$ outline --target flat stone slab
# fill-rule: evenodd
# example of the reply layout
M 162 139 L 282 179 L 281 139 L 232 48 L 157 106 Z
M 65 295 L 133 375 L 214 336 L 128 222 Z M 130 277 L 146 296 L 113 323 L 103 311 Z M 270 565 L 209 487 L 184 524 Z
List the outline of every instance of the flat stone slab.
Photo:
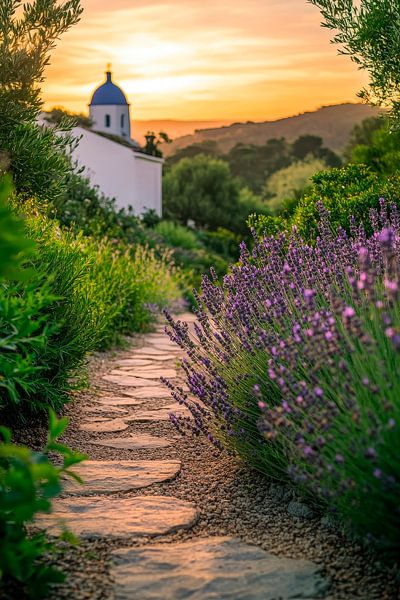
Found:
M 145 342 L 155 346 L 160 345 L 158 344 L 165 346 L 171 346 L 172 348 L 176 348 L 177 346 L 174 342 L 170 341 L 170 340 L 167 335 L 162 336 L 158 335 L 149 335 L 145 337 Z
M 183 542 L 122 549 L 111 552 L 115 565 L 110 572 L 114 582 L 115 600 L 208 600 L 298 600 L 303 599 L 314 600 L 323 597 L 329 586 L 319 575 L 319 567 L 310 561 L 289 559 L 272 555 L 255 546 L 246 544 L 238 539 L 226 537 L 213 537 Z
M 132 536 L 149 536 L 160 535 L 191 527 L 196 521 L 198 514 L 194 504 L 173 497 L 157 496 L 144 496 L 132 498 L 110 498 L 98 496 L 88 498 L 80 497 L 59 499 L 54 501 L 52 514 L 39 516 L 36 523 L 40 526 L 47 529 L 50 534 L 58 534 L 65 526 L 75 535 L 90 539 L 97 538 L 128 538 Z
M 134 377 L 145 379 L 159 379 L 160 377 L 173 378 L 177 377 L 177 371 L 174 369 L 161 369 L 147 370 L 122 370 L 116 369 L 111 371 L 111 375 L 125 376 L 129 376 Z
M 119 360 L 116 364 L 121 367 L 125 367 L 138 366 L 144 367 L 153 364 L 151 360 L 149 359 L 142 359 L 136 358 L 138 359 L 123 359 Z
M 85 406 L 83 411 L 86 413 L 98 413 L 102 414 L 107 413 L 114 413 L 123 415 L 129 414 L 128 411 L 118 407 L 119 406 L 105 405 L 97 403 L 95 405 Z
M 126 422 L 119 418 L 115 418 L 117 419 L 97 420 L 95 421 L 89 420 L 80 424 L 79 428 L 81 431 L 92 432 L 117 432 L 126 430 L 129 426 Z
M 145 353 L 138 355 L 141 358 L 148 360 L 157 361 L 170 361 L 178 359 L 176 354 L 170 354 L 166 353 L 159 355 L 149 355 Z
M 125 397 L 105 397 L 97 399 L 97 403 L 102 406 L 108 407 L 114 410 L 115 407 L 123 406 L 127 406 L 140 405 L 144 403 L 136 399 L 135 399 L 129 395 Z M 158 389 L 160 388 L 155 388 Z
M 190 414 L 188 410 L 178 404 L 174 405 L 165 407 L 160 407 L 155 410 L 137 410 L 131 415 L 125 418 L 127 422 L 147 422 L 170 421 L 170 416 L 169 418 L 170 413 L 177 414 L 185 416 Z
M 175 370 L 176 372 L 176 368 L 172 366 L 163 366 L 165 365 L 158 363 L 160 362 L 154 362 L 152 361 L 150 365 L 143 366 L 137 369 L 138 372 L 145 372 L 154 371 Z M 127 370 L 132 370 L 132 367 L 131 367 L 125 366 L 127 367 L 119 367 L 124 370 L 129 369 Z
M 172 349 L 169 345 L 168 348 L 163 349 L 159 349 L 151 346 L 147 347 L 146 346 L 139 349 L 135 349 L 135 354 L 139 355 L 150 355 L 148 356 L 157 355 L 162 356 L 169 353 L 171 352 L 168 352 Z M 179 349 L 176 345 L 176 350 L 179 351 Z M 173 359 L 176 355 L 172 355 Z
M 111 438 L 95 440 L 87 440 L 92 444 L 118 449 L 138 450 L 139 449 L 153 449 L 164 448 L 172 445 L 174 440 L 153 436 L 146 434 L 139 433 L 132 436 Z
M 126 387 L 144 387 L 161 385 L 161 382 L 156 380 L 152 380 L 124 375 L 107 375 L 102 377 L 103 380 L 114 383 Z
M 127 392 L 131 396 L 136 399 L 150 399 L 163 398 L 171 400 L 171 392 L 164 385 L 159 387 L 151 387 L 134 390 Z
M 117 461 L 85 461 L 75 466 L 73 470 L 83 479 L 84 486 L 68 478 L 63 486 L 64 491 L 71 495 L 88 495 L 112 493 L 148 487 L 152 484 L 171 480 L 180 472 L 181 464 L 179 460 L 156 460 L 140 461 L 121 460 Z
M 153 347 L 158 350 L 164 352 L 174 352 L 178 353 L 182 351 L 180 349 L 177 345 L 173 344 L 163 343 L 164 344 L 159 343 L 157 344 L 153 344 L 152 348 Z

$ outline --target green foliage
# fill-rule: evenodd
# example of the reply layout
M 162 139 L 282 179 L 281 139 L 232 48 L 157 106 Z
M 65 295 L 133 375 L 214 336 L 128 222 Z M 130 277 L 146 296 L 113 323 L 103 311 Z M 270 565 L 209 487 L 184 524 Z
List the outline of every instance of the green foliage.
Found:
M 40 98 L 40 85 L 44 79 L 44 71 L 50 60 L 50 54 L 61 35 L 79 20 L 82 11 L 79 0 L 70 0 L 60 3 L 55 0 L 36 0 L 29 3 L 23 4 L 21 0 L 5 0 L 1 3 L 0 12 L 0 113 L 5 123 L 12 127 L 18 123 L 33 122 L 43 103 Z
M 154 231 L 160 235 L 169 246 L 183 248 L 188 250 L 192 250 L 201 246 L 201 245 L 194 232 L 188 228 L 170 221 L 161 221 L 155 226 Z
M 321 159 L 328 167 L 337 167 L 341 165 L 341 160 L 333 151 L 323 146 L 321 137 L 309 135 L 301 136 L 291 144 L 283 138 L 278 139 L 274 138 L 268 139 L 264 145 L 237 143 L 226 155 L 219 149 L 216 142 L 208 141 L 194 144 L 181 149 L 167 159 L 167 168 L 177 163 L 184 158 L 193 158 L 201 154 L 216 158 L 220 158 L 228 163 L 232 176 L 238 180 L 240 186 L 249 189 L 255 194 L 261 193 L 266 181 L 276 172 L 285 168 L 309 155 L 317 159 Z
M 71 379 L 82 365 L 88 353 L 118 341 L 121 335 L 142 329 L 151 321 L 155 307 L 162 308 L 179 296 L 178 276 L 174 267 L 169 262 L 168 253 L 157 257 L 154 252 L 140 246 L 131 248 L 105 240 L 101 242 L 60 229 L 57 223 L 41 216 L 27 218 L 27 229 L 36 242 L 36 253 L 25 263 L 31 273 L 26 280 L 18 282 L 5 282 L 0 289 L 0 337 L 2 344 L 0 367 L 3 376 L 0 382 L 0 406 L 18 412 L 19 417 L 44 408 L 48 405 L 58 408 L 66 401 L 66 392 L 72 387 Z
M 292 143 L 291 150 L 292 154 L 295 159 L 302 160 L 312 157 L 316 159 L 320 159 L 322 161 L 329 167 L 337 167 L 341 166 L 341 160 L 333 151 L 328 148 L 323 147 L 323 141 L 321 137 L 312 135 L 302 135 Z
M 219 228 L 230 230 L 235 234 L 247 235 L 245 221 L 252 212 L 268 212 L 267 208 L 253 192 L 247 188 L 240 189 L 238 183 L 231 175 L 228 164 L 222 160 L 211 158 L 204 155 L 200 155 L 193 158 L 185 158 L 171 168 L 164 177 L 164 213 L 167 218 L 177 221 L 184 225 L 192 222 L 197 228 L 213 231 Z
M 322 26 L 337 31 L 331 41 L 340 46 L 339 53 L 349 56 L 360 68 L 366 70 L 370 77 L 369 86 L 360 92 L 359 96 L 370 103 L 390 107 L 392 117 L 398 126 L 400 115 L 400 8 L 398 0 L 364 0 L 360 3 L 353 0 L 308 0 L 319 8 L 323 17 Z
M 146 154 L 157 157 L 162 157 L 163 155 L 161 148 L 163 144 L 169 144 L 173 141 L 169 137 L 165 132 L 159 132 L 158 136 L 153 132 L 148 131 L 145 136 L 146 142 L 143 151 Z
M 36 118 L 42 104 L 40 97 L 40 85 L 44 79 L 44 69 L 48 65 L 50 53 L 60 36 L 79 20 L 81 12 L 79 0 L 69 0 L 60 4 L 57 0 L 38 0 L 24 4 L 19 0 L 6 0 L 0 4 L 0 151 L 6 152 L 9 158 L 9 168 L 12 173 L 17 192 L 27 196 L 36 196 L 45 201 L 55 198 L 63 186 L 63 180 L 70 166 L 64 150 L 72 142 L 68 135 L 61 137 L 56 135 L 56 130 L 52 128 L 42 128 L 37 125 Z
M 92 236 L 99 239 L 109 238 L 132 244 L 146 242 L 146 234 L 138 218 L 134 216 L 131 210 L 117 210 L 113 199 L 106 197 L 97 187 L 93 187 L 89 179 L 75 172 L 70 172 L 66 179 L 65 191 L 52 203 L 50 215 L 58 220 L 63 227 L 70 228 L 77 233 L 81 232 L 87 236 Z
M 318 233 L 318 212 L 317 203 L 321 200 L 330 213 L 332 226 L 336 228 L 340 226 L 348 230 L 350 218 L 355 216 L 356 222 L 365 222 L 368 232 L 368 219 L 369 209 L 379 207 L 379 198 L 382 197 L 391 202 L 397 201 L 399 197 L 399 176 L 393 176 L 386 179 L 381 178 L 369 168 L 362 165 L 350 165 L 344 168 L 319 173 L 313 177 L 313 186 L 300 202 L 290 222 L 296 226 L 301 237 L 307 241 L 314 241 Z
M 250 229 L 255 231 L 256 234 L 260 236 L 274 236 L 287 229 L 289 223 L 281 216 L 259 215 L 252 213 L 247 220 L 247 224 Z
M 91 128 L 93 124 L 90 117 L 82 113 L 73 113 L 67 110 L 62 107 L 55 107 L 45 114 L 45 120 L 51 124 L 61 126 L 66 122 L 70 122 L 69 123 L 74 126 L 79 126 L 87 128 Z
M 41 452 L 35 452 L 26 447 L 12 444 L 10 431 L 3 427 L 0 432 L 3 439 L 0 443 L 0 588 L 11 583 L 16 587 L 17 593 L 25 592 L 30 598 L 41 599 L 46 595 L 50 584 L 61 582 L 65 578 L 61 572 L 44 561 L 44 556 L 54 549 L 54 544 L 48 541 L 44 533 L 27 535 L 26 525 L 32 523 L 38 514 L 50 512 L 52 499 L 62 491 L 61 480 L 66 476 L 80 481 L 70 467 L 84 460 L 85 456 L 70 449 L 57 440 L 66 429 L 68 422 L 67 418 L 57 419 L 55 413 L 49 411 L 49 429 L 47 443 Z M 56 466 L 49 459 L 49 452 L 55 452 L 62 456 L 62 465 Z
M 268 139 L 264 146 L 259 146 L 252 144 L 245 144 L 239 143 L 234 146 L 225 157 L 230 167 L 232 174 L 240 180 L 241 185 L 249 187 L 254 192 L 260 192 L 266 179 L 276 171 L 286 167 L 291 163 L 291 151 L 290 144 L 283 138 L 278 139 Z
M 192 220 L 197 227 L 216 229 L 221 226 L 229 228 L 234 219 L 234 214 L 239 202 L 239 188 L 230 173 L 229 167 L 224 161 L 200 155 L 192 159 L 185 158 L 171 168 L 165 175 L 163 188 L 164 198 L 164 216 L 185 225 Z
M 24 223 L 14 215 L 7 203 L 8 198 L 12 192 L 12 186 L 10 177 L 0 177 L 0 278 L 6 277 L 11 278 L 15 278 L 21 276 L 18 268 L 21 258 L 30 254 L 33 248 L 33 243 L 24 237 Z
M 295 205 L 298 203 L 304 192 L 311 184 L 312 178 L 315 174 L 326 169 L 326 164 L 320 159 L 314 158 L 308 153 L 304 159 L 293 163 L 287 167 L 276 172 L 268 179 L 265 186 L 264 195 L 267 199 L 267 204 L 272 214 L 279 214 L 284 208 L 288 208 L 288 204 L 285 200 L 293 199 Z
M 382 117 L 370 117 L 365 119 L 360 123 L 355 125 L 352 130 L 350 135 L 349 140 L 344 152 L 344 157 L 347 162 L 353 162 L 351 158 L 353 148 L 359 145 L 363 145 L 370 146 L 372 142 L 372 137 L 375 132 L 385 126 L 386 122 Z
M 198 232 L 198 237 L 205 245 L 208 250 L 215 253 L 226 261 L 237 261 L 239 254 L 239 245 L 241 241 L 241 236 L 236 234 L 231 231 L 224 228 L 219 228 L 214 231 L 204 231 Z
M 177 149 L 177 151 L 166 159 L 166 169 L 177 163 L 184 158 L 193 158 L 199 155 L 205 155 L 210 156 L 216 158 L 220 158 L 222 154 L 215 141 L 210 140 L 193 144 L 192 144 L 181 149 Z
M 371 129 L 369 129 L 364 141 L 354 145 L 348 149 L 349 162 L 366 165 L 381 175 L 392 175 L 400 172 L 400 132 L 396 130 L 390 131 L 389 124 L 384 120 L 380 118 L 378 127 L 371 123 Z

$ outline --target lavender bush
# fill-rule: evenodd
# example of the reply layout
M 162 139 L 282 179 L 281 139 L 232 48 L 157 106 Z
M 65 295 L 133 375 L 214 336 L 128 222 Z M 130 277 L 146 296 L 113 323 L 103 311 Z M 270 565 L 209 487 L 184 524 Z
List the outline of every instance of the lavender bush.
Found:
M 262 238 L 255 236 L 254 250 L 250 251 L 242 244 L 240 261 L 220 283 L 214 275 L 204 278 L 198 301 L 198 320 L 192 333 L 186 324 L 169 319 L 169 335 L 187 352 L 183 363 L 190 394 L 169 384 L 176 399 L 190 409 L 193 418 L 170 417 L 178 429 L 207 437 L 216 447 L 237 453 L 267 474 L 280 479 L 289 477 L 313 497 L 317 496 L 355 529 L 393 546 L 399 545 L 400 517 L 400 439 L 399 435 L 400 409 L 399 357 L 400 345 L 399 285 L 400 261 L 399 215 L 396 206 L 388 207 L 382 198 L 380 211 L 371 211 L 370 220 L 374 234 L 367 239 L 363 227 L 352 223 L 350 237 L 342 230 L 332 233 L 327 212 L 320 206 L 319 236 L 314 247 L 305 244 L 293 229 L 291 235 Z

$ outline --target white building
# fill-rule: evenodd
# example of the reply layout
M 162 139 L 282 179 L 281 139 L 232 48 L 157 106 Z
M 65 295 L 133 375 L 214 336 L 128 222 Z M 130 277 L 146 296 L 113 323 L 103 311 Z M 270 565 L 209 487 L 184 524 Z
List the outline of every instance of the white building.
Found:
M 72 152 L 72 158 L 81 166 L 85 167 L 83 174 L 108 197 L 115 199 L 117 208 L 132 207 L 137 216 L 153 208 L 161 217 L 162 209 L 162 169 L 163 159 L 144 153 L 138 144 L 131 139 L 130 126 L 130 107 L 122 90 L 113 83 L 109 69 L 106 73 L 106 81 L 94 91 L 89 106 L 89 110 L 93 125 L 91 129 L 80 127 L 73 128 L 73 135 L 81 141 Z

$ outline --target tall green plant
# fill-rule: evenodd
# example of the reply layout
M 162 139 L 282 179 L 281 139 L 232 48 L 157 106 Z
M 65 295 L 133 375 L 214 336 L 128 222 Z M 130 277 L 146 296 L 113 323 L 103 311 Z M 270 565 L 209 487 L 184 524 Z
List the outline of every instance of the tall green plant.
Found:
M 72 141 L 67 137 L 58 136 L 53 128 L 42 128 L 37 125 L 36 119 L 42 105 L 40 85 L 44 80 L 44 71 L 50 60 L 50 54 L 61 35 L 79 20 L 82 11 L 79 0 L 70 0 L 60 3 L 56 0 L 35 0 L 25 3 L 20 0 L 3 0 L 0 4 L 0 151 L 8 153 L 10 165 L 17 191 L 26 195 L 35 195 L 49 201 L 58 195 L 63 186 L 63 180 L 69 168 L 69 162 L 64 152 L 65 147 Z
M 72 466 L 84 460 L 85 456 L 70 449 L 58 441 L 59 436 L 64 432 L 68 424 L 68 418 L 57 419 L 55 412 L 49 411 L 49 431 L 46 445 L 41 452 L 33 452 L 28 447 L 12 444 L 10 430 L 0 426 L 0 434 L 2 438 L 0 442 L 0 587 L 11 584 L 23 587 L 15 589 L 18 595 L 23 591 L 31 598 L 42 599 L 47 593 L 50 584 L 62 582 L 65 576 L 57 569 L 47 564 L 42 558 L 54 549 L 54 543 L 49 542 L 43 532 L 31 536 L 27 534 L 26 526 L 34 521 L 37 514 L 50 512 L 52 499 L 62 491 L 61 481 L 63 476 L 71 477 L 81 482 L 78 476 L 71 470 Z M 49 458 L 51 451 L 62 455 L 63 461 L 60 466 L 54 465 Z

